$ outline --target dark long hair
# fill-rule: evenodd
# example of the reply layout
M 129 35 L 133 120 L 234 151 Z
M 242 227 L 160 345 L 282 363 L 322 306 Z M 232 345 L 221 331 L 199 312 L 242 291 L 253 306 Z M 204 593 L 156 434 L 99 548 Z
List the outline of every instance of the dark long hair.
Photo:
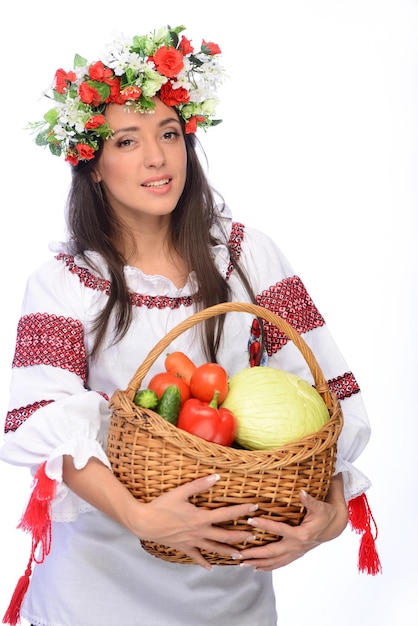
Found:
M 128 330 L 132 315 L 132 308 L 123 270 L 126 261 L 114 243 L 129 235 L 116 217 L 100 184 L 94 182 L 92 173 L 94 160 L 73 167 L 72 178 L 67 207 L 67 225 L 73 252 L 86 259 L 86 251 L 99 252 L 107 264 L 111 286 L 107 303 L 94 322 L 95 340 L 91 356 L 96 355 L 103 342 L 112 315 L 114 319 L 114 342 L 120 340 Z M 196 149 L 197 140 L 194 134 L 184 134 L 187 156 L 187 170 L 184 190 L 171 216 L 171 246 L 185 261 L 189 271 L 194 270 L 197 280 L 198 290 L 194 297 L 198 310 L 230 299 L 230 286 L 216 268 L 210 248 L 218 243 L 210 232 L 211 227 L 216 223 L 223 232 L 216 194 L 208 182 Z M 202 337 L 204 349 L 208 359 L 215 362 L 225 320 L 220 317 L 208 320 L 204 323 Z M 231 259 L 252 301 L 254 296 L 247 278 L 235 260 L 233 250 L 230 250 Z M 228 244 L 226 237 L 223 243 Z

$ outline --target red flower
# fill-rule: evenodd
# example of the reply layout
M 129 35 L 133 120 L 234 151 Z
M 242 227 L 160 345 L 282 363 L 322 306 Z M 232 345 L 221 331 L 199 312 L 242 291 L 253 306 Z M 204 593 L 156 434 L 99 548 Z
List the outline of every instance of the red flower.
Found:
M 71 165 L 75 166 L 78 164 L 79 160 L 76 154 L 72 149 L 71 151 L 67 152 L 66 156 L 65 157 L 65 161 L 70 163 Z
M 138 100 L 141 95 L 142 91 L 141 90 L 138 86 L 128 86 L 123 89 L 120 93 L 120 95 L 121 99 L 125 102 L 129 100 Z
M 90 160 L 94 158 L 94 153 L 95 153 L 94 149 L 90 146 L 86 144 L 82 143 L 77 143 L 76 146 L 77 151 L 80 160 Z
M 210 54 L 213 55 L 219 54 L 222 52 L 221 51 L 218 45 L 212 42 L 206 42 L 204 39 L 202 42 L 202 47 L 206 48 L 208 49 Z
M 170 78 L 174 78 L 179 73 L 183 67 L 183 55 L 180 51 L 173 47 L 161 46 L 154 55 L 153 60 L 159 73 Z
M 110 68 L 106 68 L 101 61 L 97 61 L 97 62 L 91 65 L 89 69 L 89 77 L 93 80 L 110 84 L 110 82 L 113 78 L 113 72 Z
M 75 72 L 71 71 L 67 73 L 62 69 L 57 69 L 55 76 L 56 83 L 55 88 L 58 92 L 62 94 L 66 91 L 68 87 L 68 83 L 76 81 L 76 76 Z
M 106 102 L 110 102 L 118 104 L 122 104 L 125 102 L 124 101 L 121 96 L 120 91 L 120 79 L 115 77 L 113 80 L 109 81 L 110 91 L 110 93 L 108 97 L 105 101 Z
M 205 117 L 201 116 L 193 116 L 186 122 L 185 129 L 185 133 L 188 134 L 192 134 L 196 132 L 198 122 L 203 122 L 205 121 Z
M 103 114 L 97 114 L 99 115 L 95 115 L 89 119 L 85 125 L 85 130 L 95 129 L 102 125 L 106 123 L 106 120 Z
M 88 104 L 92 104 L 95 106 L 99 105 L 101 101 L 101 97 L 98 91 L 93 87 L 86 82 L 82 82 L 79 88 L 79 92 L 80 98 L 82 102 Z
M 176 106 L 181 103 L 187 103 L 190 98 L 189 93 L 186 88 L 180 87 L 174 89 L 170 80 L 167 83 L 163 84 L 160 90 L 159 95 L 162 102 L 168 106 Z
M 180 49 L 184 56 L 190 53 L 193 53 L 194 49 L 191 44 L 191 40 L 189 40 L 183 35 L 179 45 L 179 51 Z

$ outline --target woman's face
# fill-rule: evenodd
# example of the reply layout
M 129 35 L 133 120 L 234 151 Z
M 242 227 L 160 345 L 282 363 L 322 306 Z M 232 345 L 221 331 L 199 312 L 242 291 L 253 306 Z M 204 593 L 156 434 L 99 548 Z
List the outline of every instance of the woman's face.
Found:
M 175 111 L 155 98 L 155 108 L 152 114 L 136 112 L 121 105 L 111 104 L 106 108 L 106 118 L 114 133 L 111 139 L 106 140 L 94 171 L 95 182 L 100 182 L 105 191 L 107 199 L 120 220 L 128 226 L 134 227 L 144 220 L 167 219 L 176 206 L 184 188 L 186 177 L 187 154 L 181 124 Z

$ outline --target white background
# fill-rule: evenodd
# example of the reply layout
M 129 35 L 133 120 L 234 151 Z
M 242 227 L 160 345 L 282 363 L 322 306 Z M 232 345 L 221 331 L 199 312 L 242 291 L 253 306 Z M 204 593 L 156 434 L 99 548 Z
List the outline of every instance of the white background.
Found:
M 221 91 L 223 124 L 200 137 L 209 159 L 209 176 L 233 210 L 235 218 L 266 231 L 277 241 L 310 291 L 362 387 L 373 429 L 370 445 L 357 464 L 374 482 L 368 496 L 379 528 L 378 546 L 384 574 L 374 577 L 357 574 L 358 537 L 348 529 L 341 538 L 314 551 L 274 575 L 281 624 L 413 626 L 417 623 L 417 460 L 417 301 L 415 296 L 417 260 L 418 86 L 418 4 L 412 0 L 284 0 L 252 2 L 216 0 L 204 3 L 164 1 L 153 3 L 75 0 L 64 4 L 42 0 L 25 5 L 10 2 L 1 19 L 1 122 L 3 225 L 1 253 L 2 282 L 1 367 L 1 412 L 5 415 L 15 329 L 27 274 L 49 256 L 48 241 L 63 238 L 63 208 L 69 180 L 69 166 L 34 145 L 24 125 L 43 116 L 46 102 L 38 102 L 39 93 L 49 85 L 58 66 L 70 70 L 76 52 L 94 61 L 115 30 L 128 35 L 143 34 L 160 25 L 187 24 L 187 34 L 197 45 L 202 37 L 219 43 L 230 79 Z M 28 473 L 1 464 L 0 611 L 2 616 L 18 577 L 23 573 L 28 556 L 28 538 L 15 528 L 28 495 Z

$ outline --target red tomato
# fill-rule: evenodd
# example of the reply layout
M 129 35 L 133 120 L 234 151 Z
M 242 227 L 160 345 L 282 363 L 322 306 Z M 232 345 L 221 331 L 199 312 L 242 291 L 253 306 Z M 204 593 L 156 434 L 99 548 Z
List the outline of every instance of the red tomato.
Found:
M 214 395 L 215 391 L 219 391 L 218 404 L 221 404 L 225 399 L 228 392 L 228 377 L 226 371 L 219 364 L 213 363 L 205 363 L 195 369 L 190 381 L 190 390 L 192 396 L 202 401 L 210 402 Z
M 165 360 L 165 367 L 167 371 L 171 373 L 184 379 L 188 385 L 190 384 L 190 380 L 194 371 L 196 368 L 196 366 L 187 355 L 182 352 L 177 351 L 170 354 L 168 354 Z
M 162 372 L 156 374 L 150 381 L 148 384 L 148 388 L 154 391 L 157 395 L 160 400 L 163 394 L 163 393 L 168 386 L 172 385 L 176 385 L 179 389 L 180 393 L 181 403 L 182 404 L 189 399 L 191 395 L 189 386 L 187 384 L 183 379 L 170 373 L 166 372 Z
M 230 410 L 223 408 L 216 408 L 216 402 L 212 405 L 201 401 L 195 398 L 191 398 L 185 402 L 180 411 L 177 423 L 177 427 L 208 441 L 222 445 L 229 446 L 233 443 L 237 429 L 237 422 L 235 416 Z

